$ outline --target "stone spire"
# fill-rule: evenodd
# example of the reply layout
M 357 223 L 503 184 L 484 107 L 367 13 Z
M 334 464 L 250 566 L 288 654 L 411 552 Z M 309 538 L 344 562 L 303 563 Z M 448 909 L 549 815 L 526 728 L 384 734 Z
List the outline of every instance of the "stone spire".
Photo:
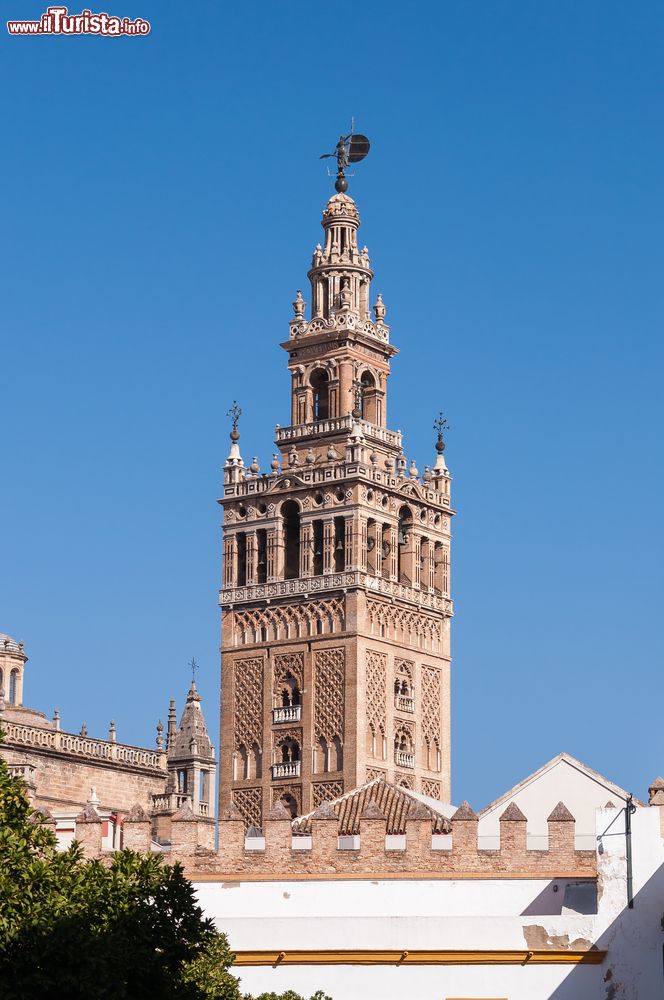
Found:
M 244 476 L 244 466 L 238 443 L 240 438 L 240 434 L 238 430 L 238 424 L 242 411 L 235 400 L 226 415 L 232 420 L 232 428 L 229 434 L 231 445 L 224 468 L 224 480 L 226 484 L 238 482 Z
M 214 759 L 214 751 L 210 741 L 209 736 L 201 706 L 201 698 L 197 690 L 195 683 L 192 679 L 185 706 L 172 746 L 169 750 L 169 759 L 175 760 L 189 758 L 192 754 L 192 743 L 196 744 L 197 750 L 195 755 L 210 759 Z
M 170 700 L 167 725 L 166 749 L 168 753 L 173 747 L 177 730 L 177 721 L 175 699 L 171 698 Z
M 214 748 L 211 744 L 201 705 L 201 698 L 192 679 L 185 706 L 179 725 L 172 741 L 170 733 L 171 719 L 169 711 L 169 743 L 167 764 L 169 773 L 176 775 L 178 791 L 190 798 L 194 814 L 212 819 L 214 814 L 214 792 L 216 773 L 216 765 Z

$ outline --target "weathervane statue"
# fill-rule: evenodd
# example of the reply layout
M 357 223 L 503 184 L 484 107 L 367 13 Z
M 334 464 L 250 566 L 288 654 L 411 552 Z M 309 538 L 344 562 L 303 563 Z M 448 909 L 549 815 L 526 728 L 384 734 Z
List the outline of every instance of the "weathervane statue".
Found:
M 345 170 L 349 164 L 358 162 L 365 158 L 369 151 L 370 147 L 369 139 L 365 136 L 360 134 L 354 134 L 352 125 L 349 135 L 341 135 L 333 153 L 322 154 L 320 159 L 337 158 L 337 170 L 335 188 L 338 193 L 345 193 L 348 188 L 348 181 L 345 175 Z

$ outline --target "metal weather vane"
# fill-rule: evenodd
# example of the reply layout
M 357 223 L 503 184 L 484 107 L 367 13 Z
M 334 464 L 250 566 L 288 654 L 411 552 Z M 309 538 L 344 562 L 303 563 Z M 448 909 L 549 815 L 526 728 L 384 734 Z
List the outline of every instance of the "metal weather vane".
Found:
M 349 134 L 340 136 L 334 152 L 320 155 L 320 159 L 337 158 L 337 171 L 335 185 L 336 191 L 340 193 L 345 192 L 348 188 L 348 181 L 345 174 L 345 170 L 350 164 L 359 162 L 366 157 L 370 149 L 370 141 L 366 136 L 354 133 L 354 119 Z

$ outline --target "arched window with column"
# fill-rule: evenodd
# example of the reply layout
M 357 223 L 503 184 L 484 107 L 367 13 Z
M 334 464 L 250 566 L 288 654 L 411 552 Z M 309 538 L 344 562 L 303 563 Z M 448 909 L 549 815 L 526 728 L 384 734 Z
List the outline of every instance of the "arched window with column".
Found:
M 292 500 L 288 500 L 282 505 L 281 512 L 284 536 L 285 564 L 285 579 L 293 579 L 299 577 L 300 527 L 300 510 L 298 504 Z
M 12 706 L 17 704 L 18 676 L 18 669 L 12 669 L 10 674 L 9 693 L 9 702 Z
M 315 420 L 327 419 L 330 415 L 329 410 L 329 376 L 325 369 L 314 369 L 309 379 L 313 394 L 312 400 L 313 418 Z
M 375 375 L 367 369 L 362 374 L 360 380 L 362 388 L 362 415 L 363 419 L 375 425 L 381 425 L 380 401 L 378 396 Z

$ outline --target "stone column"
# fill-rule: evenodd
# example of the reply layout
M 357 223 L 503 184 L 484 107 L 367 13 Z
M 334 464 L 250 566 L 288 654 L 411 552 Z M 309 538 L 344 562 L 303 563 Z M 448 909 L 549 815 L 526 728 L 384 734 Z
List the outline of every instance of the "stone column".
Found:
M 248 531 L 246 534 L 246 579 L 247 585 L 252 585 L 256 584 L 257 542 L 256 531 Z
M 237 542 L 234 535 L 225 537 L 223 551 L 223 576 L 225 588 L 234 588 L 237 584 Z
M 323 543 L 323 570 L 324 574 L 328 574 L 334 571 L 334 520 L 328 518 L 324 520 Z
M 398 531 L 395 525 L 389 526 L 389 542 L 390 548 L 388 560 L 389 560 L 389 578 L 395 582 L 398 578 Z
M 344 569 L 348 570 L 356 567 L 355 536 L 355 520 L 352 515 L 345 518 L 344 526 L 345 528 L 345 552 Z
M 313 542 L 313 526 L 311 521 L 301 521 L 300 528 L 300 577 L 306 578 L 313 575 L 312 566 Z
M 368 526 L 366 518 L 360 517 L 357 537 L 358 539 L 358 548 L 356 554 L 355 568 L 362 572 L 367 572 L 368 542 Z

